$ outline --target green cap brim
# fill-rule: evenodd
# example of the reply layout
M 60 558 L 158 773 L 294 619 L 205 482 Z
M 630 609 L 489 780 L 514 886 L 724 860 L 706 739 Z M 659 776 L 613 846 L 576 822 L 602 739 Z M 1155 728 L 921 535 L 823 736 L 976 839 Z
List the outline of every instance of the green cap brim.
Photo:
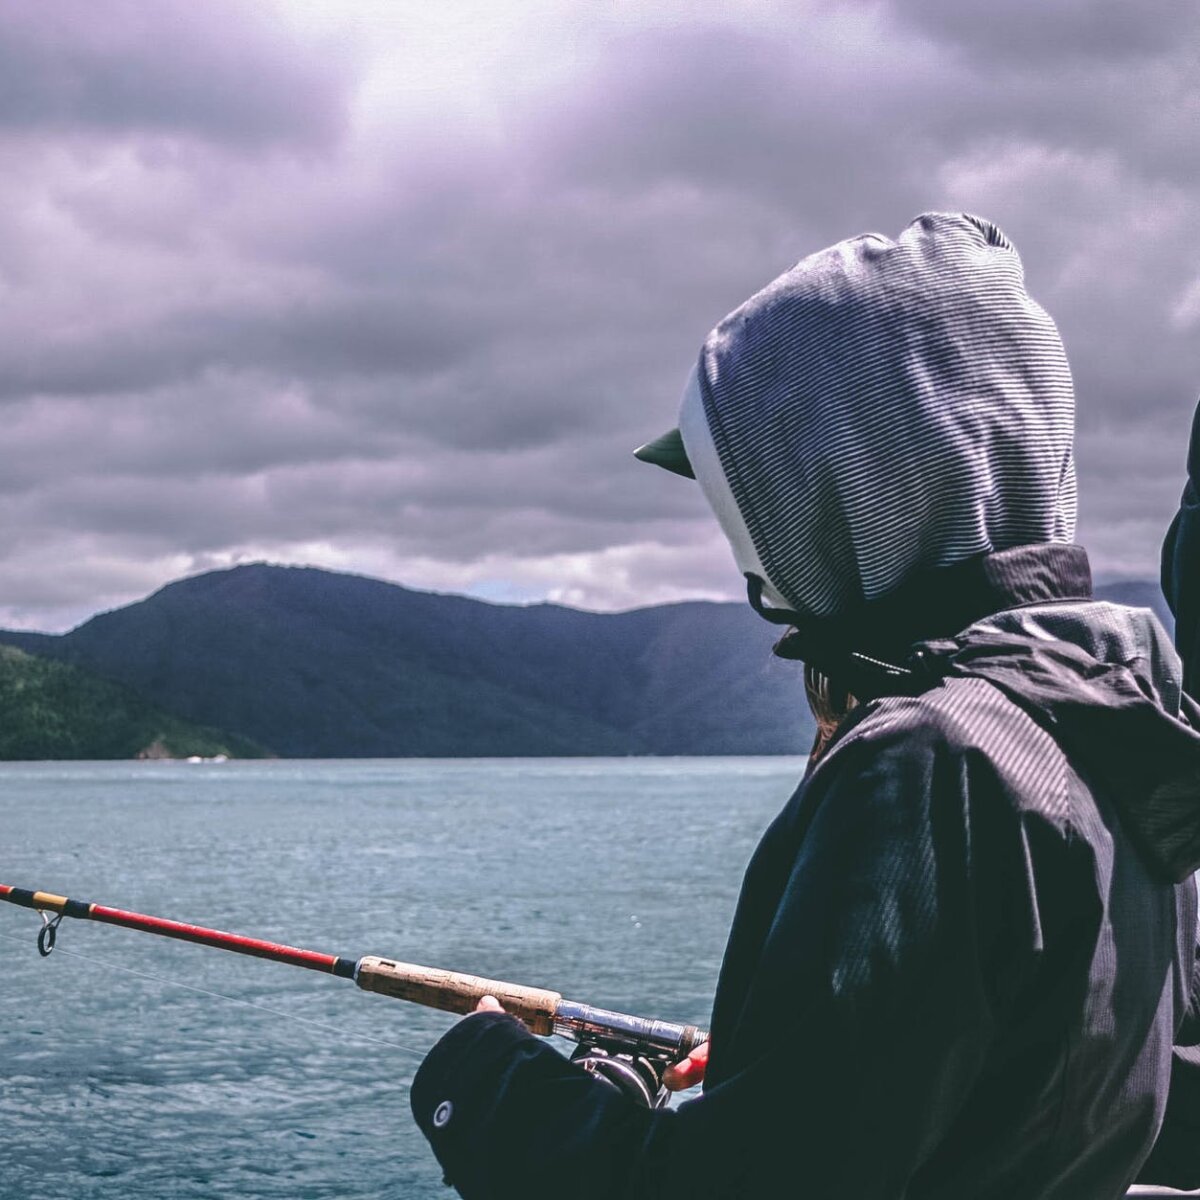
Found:
M 635 457 L 642 461 L 656 465 L 679 475 L 693 479 L 695 475 L 687 455 L 680 431 L 676 428 L 654 440 L 641 446 L 634 451 Z

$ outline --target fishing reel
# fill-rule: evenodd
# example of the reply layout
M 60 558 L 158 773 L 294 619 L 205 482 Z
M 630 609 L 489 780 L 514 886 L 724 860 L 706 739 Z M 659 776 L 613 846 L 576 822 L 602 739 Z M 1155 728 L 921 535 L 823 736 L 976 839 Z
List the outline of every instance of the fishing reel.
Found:
M 632 1016 L 557 998 L 553 1018 L 553 1032 L 576 1042 L 579 1046 L 570 1059 L 592 1075 L 644 1107 L 655 1109 L 666 1105 L 670 1093 L 663 1085 L 663 1075 L 669 1066 L 686 1058 L 696 1046 L 707 1040 L 707 1033 L 693 1025 L 681 1025 Z
M 645 1107 L 653 1109 L 665 1106 L 670 1095 L 661 1078 L 671 1061 L 665 1056 L 646 1056 L 610 1050 L 599 1044 L 580 1044 L 571 1057 L 571 1061 L 596 1078 L 613 1087 L 622 1094 Z

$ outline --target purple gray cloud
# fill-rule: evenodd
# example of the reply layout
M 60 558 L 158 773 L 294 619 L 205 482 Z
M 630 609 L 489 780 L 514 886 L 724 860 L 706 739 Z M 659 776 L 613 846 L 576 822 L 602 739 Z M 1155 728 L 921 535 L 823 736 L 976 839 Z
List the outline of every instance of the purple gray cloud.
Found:
M 188 572 L 255 558 L 329 565 L 429 587 L 611 607 L 696 595 L 738 596 L 738 576 L 695 489 L 634 463 L 630 447 L 668 426 L 699 340 L 723 314 L 801 255 L 865 228 L 893 234 L 923 209 L 966 208 L 995 219 L 1022 249 L 1031 290 L 1059 320 L 1078 381 L 1082 535 L 1101 572 L 1150 575 L 1179 488 L 1190 409 L 1200 385 L 1200 255 L 1196 252 L 1199 89 L 1190 53 L 1200 20 L 1187 4 L 1063 0 L 996 6 L 964 0 L 570 4 L 461 0 L 447 6 L 235 2 L 185 6 L 19 0 L 0 9 L 0 560 L 0 622 L 55 629 Z

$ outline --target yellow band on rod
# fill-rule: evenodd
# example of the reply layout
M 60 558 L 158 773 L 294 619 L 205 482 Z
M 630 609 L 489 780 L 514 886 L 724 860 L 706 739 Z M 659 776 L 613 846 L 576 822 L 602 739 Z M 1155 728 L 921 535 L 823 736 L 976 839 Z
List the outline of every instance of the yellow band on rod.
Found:
M 47 909 L 60 912 L 64 911 L 68 901 L 67 897 L 62 896 L 51 893 L 38 891 L 33 894 L 34 907 L 41 909 Z

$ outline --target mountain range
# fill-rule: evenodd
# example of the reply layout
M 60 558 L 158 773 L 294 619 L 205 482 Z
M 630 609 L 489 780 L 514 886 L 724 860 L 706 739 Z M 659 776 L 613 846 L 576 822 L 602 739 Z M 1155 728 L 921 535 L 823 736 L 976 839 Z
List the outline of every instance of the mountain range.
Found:
M 552 604 L 500 605 L 459 596 L 416 591 L 379 580 L 309 568 L 251 564 L 175 581 L 138 603 L 97 616 L 64 635 L 0 630 L 0 642 L 119 686 L 146 705 L 244 747 L 289 757 L 485 756 L 806 753 L 813 734 L 799 665 L 774 658 L 770 648 L 778 632 L 741 603 L 684 602 L 612 614 L 590 613 Z M 1109 598 L 1153 607 L 1169 619 L 1156 585 L 1135 581 L 1097 589 Z

